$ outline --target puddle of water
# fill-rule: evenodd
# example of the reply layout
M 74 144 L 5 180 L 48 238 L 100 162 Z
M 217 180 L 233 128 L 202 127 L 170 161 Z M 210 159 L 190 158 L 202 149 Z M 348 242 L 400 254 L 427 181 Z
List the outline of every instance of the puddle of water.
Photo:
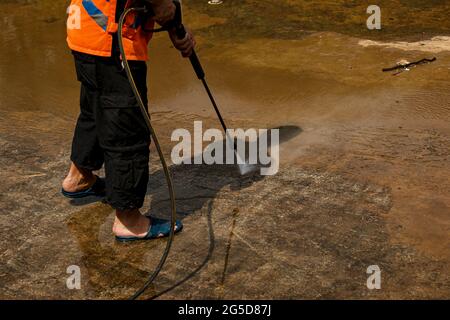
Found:
M 285 39 L 298 39 L 313 31 L 333 31 L 352 36 L 375 39 L 385 39 L 414 38 L 448 33 L 450 22 L 447 18 L 450 14 L 450 3 L 445 0 L 422 1 L 396 0 L 381 0 L 376 3 L 382 10 L 382 32 L 372 32 L 367 29 L 366 22 L 368 15 L 366 11 L 369 3 L 360 1 L 333 0 L 317 1 L 293 0 L 256 0 L 238 1 L 226 1 L 220 6 L 207 6 L 203 0 L 190 1 L 189 6 L 198 11 L 216 17 L 226 18 L 228 23 L 210 26 L 202 29 L 201 33 L 210 38 L 230 39 L 242 41 L 254 37 Z
M 205 1 L 190 1 L 186 9 L 186 21 L 194 27 L 199 39 L 199 51 L 213 89 L 230 117 L 273 119 L 273 114 L 260 111 L 277 108 L 280 122 L 296 115 L 300 109 L 307 108 L 313 96 L 325 95 L 333 91 L 342 92 L 341 82 L 354 84 L 370 83 L 372 78 L 382 82 L 384 76 L 378 74 L 378 64 L 373 74 L 367 75 L 370 66 L 379 59 L 379 50 L 354 50 L 357 41 L 342 35 L 325 33 L 317 35 L 312 32 L 332 31 L 354 36 L 400 40 L 430 30 L 426 35 L 442 35 L 449 31 L 448 10 L 450 5 L 445 1 L 435 1 L 424 4 L 408 1 L 386 1 L 379 4 L 383 9 L 385 28 L 382 33 L 369 33 L 364 26 L 366 16 L 364 4 L 350 4 L 346 1 L 325 1 L 317 2 L 294 0 L 272 1 L 249 1 L 228 1 L 220 6 L 208 6 Z M 65 3 L 50 1 L 19 0 L 3 2 L 0 6 L 2 11 L 0 41 L 0 84 L 3 89 L 0 105 L 2 109 L 36 111 L 49 111 L 58 115 L 76 116 L 78 108 L 78 85 L 75 79 L 72 59 L 65 42 Z M 155 111 L 166 109 L 203 114 L 211 110 L 202 88 L 195 78 L 187 61 L 182 61 L 161 34 L 151 43 L 150 84 L 153 107 Z
M 2 31 L 0 35 L 0 86 L 2 90 L 2 96 L 0 100 L 0 108 L 18 111 L 50 111 L 56 114 L 63 114 L 70 110 L 76 110 L 77 86 L 73 84 L 75 80 L 71 58 L 64 43 L 65 33 L 65 5 L 47 1 L 39 2 L 28 1 L 17 4 L 10 2 L 0 4 L 2 15 L 0 19 L 0 26 Z

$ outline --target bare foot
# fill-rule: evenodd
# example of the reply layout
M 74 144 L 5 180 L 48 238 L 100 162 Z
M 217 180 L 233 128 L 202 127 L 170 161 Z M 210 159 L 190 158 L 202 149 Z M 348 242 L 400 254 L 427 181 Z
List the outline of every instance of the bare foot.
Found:
M 63 181 L 62 186 L 63 190 L 70 192 L 76 192 L 85 190 L 90 188 L 95 182 L 97 178 L 92 172 L 87 170 L 76 167 L 72 162 L 69 172 L 67 176 Z
M 147 216 L 142 215 L 138 209 L 133 209 L 124 211 L 116 210 L 116 215 L 112 230 L 115 235 L 121 237 L 139 237 L 144 238 L 147 234 L 150 227 L 150 220 Z

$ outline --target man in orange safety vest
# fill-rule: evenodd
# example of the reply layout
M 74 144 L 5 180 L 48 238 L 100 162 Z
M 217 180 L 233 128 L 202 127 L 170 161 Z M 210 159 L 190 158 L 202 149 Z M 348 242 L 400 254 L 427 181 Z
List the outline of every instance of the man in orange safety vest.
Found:
M 74 57 L 77 79 L 81 83 L 80 110 L 72 142 L 71 165 L 68 175 L 62 182 L 62 194 L 70 198 L 80 198 L 88 196 L 105 196 L 105 200 L 115 209 L 116 215 L 112 230 L 117 240 L 124 241 L 151 239 L 168 235 L 170 231 L 170 221 L 144 217 L 139 210 L 142 206 L 147 189 L 149 170 L 148 166 L 150 138 L 148 130 L 123 68 L 118 45 L 118 19 L 126 7 L 146 5 L 150 6 L 154 15 L 132 13 L 127 17 L 122 35 L 125 50 L 138 89 L 145 104 L 147 105 L 147 49 L 155 22 L 162 26 L 167 26 L 174 19 L 176 7 L 171 0 L 72 0 L 68 9 L 67 30 L 67 41 Z M 189 57 L 195 46 L 195 40 L 189 31 L 184 39 L 178 39 L 174 30 L 169 29 L 168 34 L 174 45 L 185 57 Z M 105 178 L 101 178 L 92 173 L 105 166 Z M 177 221 L 176 231 L 180 231 L 182 227 L 181 221 Z

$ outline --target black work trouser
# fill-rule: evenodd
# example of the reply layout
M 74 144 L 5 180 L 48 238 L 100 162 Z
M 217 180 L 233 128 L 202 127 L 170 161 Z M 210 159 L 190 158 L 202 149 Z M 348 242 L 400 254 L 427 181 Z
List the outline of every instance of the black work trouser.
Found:
M 105 164 L 106 184 L 106 201 L 115 209 L 124 210 L 142 207 L 147 187 L 149 172 L 148 166 L 149 156 L 150 134 L 117 54 L 110 58 L 98 57 L 77 52 L 73 52 L 77 76 L 81 83 L 80 112 L 73 139 L 71 159 L 78 167 L 89 170 L 98 170 Z M 147 88 L 146 84 L 147 68 L 146 63 L 142 61 L 129 61 L 139 91 L 147 107 Z

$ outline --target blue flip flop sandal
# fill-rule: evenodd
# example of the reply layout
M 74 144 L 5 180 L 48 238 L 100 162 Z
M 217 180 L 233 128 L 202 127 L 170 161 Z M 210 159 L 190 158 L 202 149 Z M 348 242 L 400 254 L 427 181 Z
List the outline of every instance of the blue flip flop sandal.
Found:
M 61 192 L 65 197 L 73 199 L 77 199 L 86 197 L 91 196 L 103 197 L 105 194 L 105 183 L 104 179 L 97 176 L 96 175 L 97 178 L 94 184 L 89 188 L 85 190 L 76 192 L 70 192 L 66 191 L 63 189 L 61 189 Z
M 152 221 L 149 229 L 145 237 L 125 237 L 115 236 L 116 240 L 120 242 L 128 242 L 142 240 L 148 240 L 161 238 L 169 236 L 171 228 L 171 221 L 155 218 L 148 218 Z M 181 221 L 177 220 L 175 226 L 175 233 L 179 232 L 183 229 L 183 225 Z

